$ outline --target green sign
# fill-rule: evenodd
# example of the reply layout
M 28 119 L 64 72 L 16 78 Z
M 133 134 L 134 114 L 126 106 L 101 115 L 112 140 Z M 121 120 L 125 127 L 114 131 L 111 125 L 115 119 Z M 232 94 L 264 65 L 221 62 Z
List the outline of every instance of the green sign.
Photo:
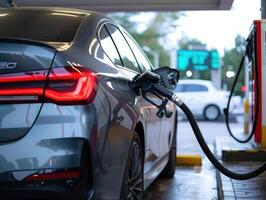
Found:
M 201 70 L 216 69 L 220 68 L 219 55 L 218 51 L 216 50 L 209 51 L 205 50 L 178 50 L 177 53 L 177 68 L 182 71 L 183 70 Z

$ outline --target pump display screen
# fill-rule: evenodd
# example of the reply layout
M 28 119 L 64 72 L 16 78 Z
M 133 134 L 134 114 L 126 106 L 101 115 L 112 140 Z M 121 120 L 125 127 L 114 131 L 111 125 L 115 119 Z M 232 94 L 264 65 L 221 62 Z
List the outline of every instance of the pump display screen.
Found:
M 216 50 L 209 51 L 205 50 L 178 50 L 177 53 L 177 68 L 182 71 L 187 70 L 203 70 L 216 69 L 220 68 L 219 55 L 218 51 Z

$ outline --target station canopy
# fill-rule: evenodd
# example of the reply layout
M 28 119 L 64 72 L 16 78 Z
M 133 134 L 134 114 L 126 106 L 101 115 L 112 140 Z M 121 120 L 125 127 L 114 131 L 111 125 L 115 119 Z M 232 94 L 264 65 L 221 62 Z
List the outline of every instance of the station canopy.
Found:
M 79 8 L 98 11 L 103 12 L 108 12 L 131 11 L 169 11 L 192 10 L 229 10 L 233 4 L 233 0 L 13 0 L 19 6 L 47 6 L 66 7 Z

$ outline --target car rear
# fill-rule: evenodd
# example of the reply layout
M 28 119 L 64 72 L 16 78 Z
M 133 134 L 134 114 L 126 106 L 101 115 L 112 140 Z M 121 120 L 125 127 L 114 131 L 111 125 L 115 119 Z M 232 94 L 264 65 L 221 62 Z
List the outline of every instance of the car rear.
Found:
M 95 76 L 92 72 L 81 66 L 61 65 L 56 61 L 64 59 L 56 46 L 63 46 L 70 45 L 74 38 L 85 15 L 81 12 L 56 9 L 36 9 L 32 8 L 0 10 L 0 68 L 0 193 L 1 199 L 73 199 L 82 198 L 80 193 L 84 193 L 81 165 L 85 142 L 79 135 L 75 135 L 74 131 L 80 131 L 80 116 L 85 113 L 84 106 L 92 102 L 95 96 L 96 80 Z M 73 130 L 70 135 L 63 130 L 68 123 L 68 130 Z

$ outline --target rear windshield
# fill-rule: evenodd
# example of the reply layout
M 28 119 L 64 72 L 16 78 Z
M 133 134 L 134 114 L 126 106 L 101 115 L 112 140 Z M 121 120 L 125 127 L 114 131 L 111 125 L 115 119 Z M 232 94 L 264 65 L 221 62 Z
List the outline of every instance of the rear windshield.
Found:
M 84 14 L 76 13 L 72 13 L 57 11 L 35 10 L 9 10 L 6 12 L 4 11 L 0 12 L 0 37 L 6 37 L 27 39 L 40 41 L 51 42 L 71 42 L 74 38 L 75 35 L 84 16 Z

